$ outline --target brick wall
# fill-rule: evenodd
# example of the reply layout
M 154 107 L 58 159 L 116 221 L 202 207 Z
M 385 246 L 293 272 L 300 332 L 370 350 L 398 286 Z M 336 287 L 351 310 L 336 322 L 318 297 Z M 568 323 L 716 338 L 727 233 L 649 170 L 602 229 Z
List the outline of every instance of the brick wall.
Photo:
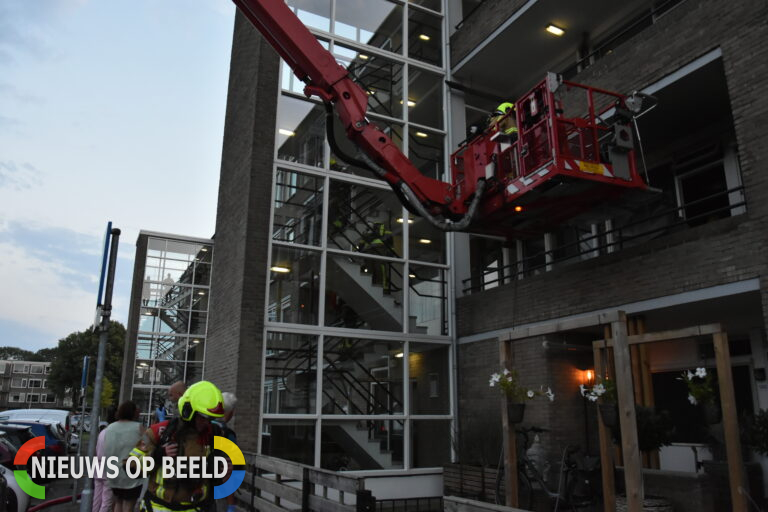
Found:
M 491 34 L 526 3 L 526 0 L 487 0 L 467 18 L 468 12 L 462 14 L 466 18 L 460 29 L 450 37 L 450 62 L 454 66 Z
M 219 190 L 208 338 L 206 350 L 206 378 L 220 386 L 222 390 L 236 392 L 240 405 L 233 421 L 238 434 L 238 443 L 243 449 L 255 450 L 257 445 L 265 299 L 266 269 L 274 135 L 279 62 L 276 54 L 244 17 L 238 12 L 235 22 Z

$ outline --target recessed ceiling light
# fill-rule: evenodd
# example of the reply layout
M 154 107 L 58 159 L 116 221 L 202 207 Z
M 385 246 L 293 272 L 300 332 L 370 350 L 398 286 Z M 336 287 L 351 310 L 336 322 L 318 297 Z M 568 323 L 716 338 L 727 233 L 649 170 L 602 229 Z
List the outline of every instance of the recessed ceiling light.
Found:
M 418 131 L 414 134 L 418 137 L 423 138 L 427 138 L 428 136 L 428 134 L 424 132 Z
M 416 275 L 414 274 L 409 274 L 409 278 L 414 279 L 416 278 Z
M 205 295 L 205 291 L 201 290 L 196 293 L 201 296 Z
M 374 95 L 376 91 L 372 90 L 368 90 L 367 93 L 369 95 Z
M 564 35 L 565 31 L 565 30 L 555 25 L 551 24 L 550 24 L 546 27 L 546 31 L 556 36 L 560 36 Z
M 402 352 L 400 352 L 396 354 L 395 355 L 396 358 L 400 358 L 404 357 L 404 353 Z
M 424 244 L 430 244 L 433 242 L 429 239 L 421 238 L 423 239 L 419 239 L 419 243 Z
M 429 36 L 425 34 L 420 34 L 418 38 L 424 41 L 429 41 L 431 39 L 430 36 Z
M 295 132 L 286 129 L 280 128 L 278 131 L 280 134 L 288 136 L 294 136 L 295 134 Z
M 407 103 L 408 105 L 408 107 L 414 107 L 416 105 L 415 101 L 409 99 Z M 402 99 L 400 102 L 401 106 L 403 103 Z
M 289 273 L 290 271 L 290 269 L 285 267 L 277 266 L 272 266 L 270 269 L 271 271 L 279 273 Z
M 200 342 L 200 340 L 199 339 L 196 339 L 192 340 L 192 343 L 195 344 L 199 344 Z
M 398 218 L 396 222 L 401 224 L 404 223 L 404 219 L 402 218 Z M 414 222 L 414 220 L 410 218 L 408 219 L 407 220 L 408 224 L 413 224 Z
M 202 247 L 201 250 L 203 252 L 207 252 L 208 250 L 208 248 L 206 247 Z
M 367 55 L 363 54 L 359 54 L 359 58 L 363 60 L 367 60 L 369 57 Z
M 514 209 L 515 212 L 521 212 L 523 211 L 523 207 L 518 205 L 519 206 L 515 206 Z

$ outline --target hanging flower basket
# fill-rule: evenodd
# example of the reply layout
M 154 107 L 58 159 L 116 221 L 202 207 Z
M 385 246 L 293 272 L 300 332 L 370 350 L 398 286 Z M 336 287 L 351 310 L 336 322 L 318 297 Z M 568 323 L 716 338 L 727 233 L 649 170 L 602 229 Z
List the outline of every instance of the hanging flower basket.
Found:
M 509 401 L 507 403 L 507 415 L 508 421 L 510 425 L 522 423 L 524 417 L 525 405 L 527 404 L 521 403 L 513 403 Z
M 618 405 L 615 403 L 602 403 L 598 405 L 598 409 L 604 425 L 608 428 L 612 430 L 618 429 L 619 420 Z

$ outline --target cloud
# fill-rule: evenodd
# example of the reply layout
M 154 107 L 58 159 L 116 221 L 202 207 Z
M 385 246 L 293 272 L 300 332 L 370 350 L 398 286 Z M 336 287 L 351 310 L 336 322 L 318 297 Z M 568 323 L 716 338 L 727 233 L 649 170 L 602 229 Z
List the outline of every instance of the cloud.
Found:
M 6 220 L 0 224 L 0 252 L 4 255 L 0 273 L 0 325 L 15 323 L 15 340 L 8 340 L 10 344 L 24 347 L 25 339 L 40 340 L 41 331 L 52 340 L 58 340 L 75 331 L 82 330 L 91 323 L 94 317 L 101 259 L 102 240 L 100 236 L 83 234 L 70 230 Z M 113 303 L 115 309 L 119 308 L 113 319 L 124 322 L 131 277 L 132 261 L 120 261 L 118 266 Z
M 23 92 L 11 84 L 0 82 L 0 98 L 5 97 L 16 102 L 31 104 L 40 104 L 44 103 L 42 98 Z M 2 55 L 0 52 L 0 62 L 2 62 Z
M 32 165 L 26 162 L 21 164 L 17 164 L 13 161 L 0 161 L 0 188 L 8 188 L 20 191 L 40 186 L 42 173 Z

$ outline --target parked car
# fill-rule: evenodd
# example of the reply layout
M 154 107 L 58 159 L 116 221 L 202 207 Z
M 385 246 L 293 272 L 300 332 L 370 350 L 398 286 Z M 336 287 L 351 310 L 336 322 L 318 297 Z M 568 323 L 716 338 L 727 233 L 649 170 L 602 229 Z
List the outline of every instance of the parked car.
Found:
M 22 420 L 14 420 L 15 425 L 16 424 L 29 426 L 35 437 L 41 436 L 45 436 L 45 455 L 55 456 L 62 455 L 66 455 L 67 451 L 67 446 L 65 440 L 66 436 L 63 428 L 58 422 L 37 422 Z
M 12 443 L 4 432 L 0 432 L 0 465 L 4 466 L 10 469 L 16 469 L 14 466 L 14 460 L 19 448 Z
M 23 425 L 11 423 L 0 423 L 0 433 L 5 433 L 8 438 L 14 445 L 17 449 L 26 442 L 35 437 L 28 425 Z
M 0 502 L 0 510 L 11 512 L 24 512 L 28 509 L 30 501 L 30 497 L 19 487 L 12 470 L 0 465 L 0 475 L 5 479 L 7 487 L 6 494 L 4 502 Z
M 62 425 L 65 432 L 70 431 L 72 413 L 66 410 L 54 409 L 14 409 L 0 412 L 0 422 L 6 422 L 20 420 L 38 422 L 56 422 Z

